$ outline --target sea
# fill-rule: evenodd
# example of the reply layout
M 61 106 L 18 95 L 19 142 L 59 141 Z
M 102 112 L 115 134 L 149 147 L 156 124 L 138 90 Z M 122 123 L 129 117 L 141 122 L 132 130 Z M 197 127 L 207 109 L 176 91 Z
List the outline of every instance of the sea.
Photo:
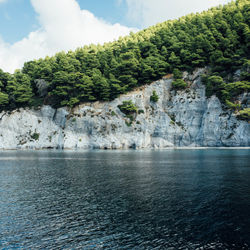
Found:
M 81 151 L 0 151 L 0 249 L 250 249 L 250 149 L 225 149 L 169 149 L 165 150 Z

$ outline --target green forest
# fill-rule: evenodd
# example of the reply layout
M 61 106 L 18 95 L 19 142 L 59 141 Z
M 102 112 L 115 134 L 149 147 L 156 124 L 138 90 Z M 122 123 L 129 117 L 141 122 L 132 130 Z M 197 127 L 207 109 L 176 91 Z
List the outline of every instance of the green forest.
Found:
M 246 0 L 237 0 L 223 6 L 216 7 L 198 14 L 191 14 L 176 20 L 167 21 L 122 38 L 117 41 L 100 45 L 92 45 L 79 48 L 74 51 L 61 52 L 52 57 L 26 62 L 21 70 L 16 70 L 14 74 L 3 72 L 0 68 L 0 110 L 11 110 L 21 107 L 36 107 L 42 104 L 47 104 L 57 108 L 63 106 L 73 107 L 81 102 L 108 101 L 139 86 L 151 83 L 167 74 L 173 73 L 175 78 L 173 85 L 176 89 L 182 89 L 187 87 L 181 76 L 182 71 L 192 72 L 197 67 L 208 67 L 210 73 L 202 78 L 207 88 L 207 95 L 216 94 L 229 109 L 238 109 L 244 119 L 249 119 L 249 109 L 241 110 L 240 106 L 234 103 L 234 97 L 244 92 L 249 91 L 250 85 L 249 81 L 250 77 L 250 55 L 249 51 L 250 45 L 250 2 Z M 233 73 L 240 68 L 240 81 L 233 82 Z

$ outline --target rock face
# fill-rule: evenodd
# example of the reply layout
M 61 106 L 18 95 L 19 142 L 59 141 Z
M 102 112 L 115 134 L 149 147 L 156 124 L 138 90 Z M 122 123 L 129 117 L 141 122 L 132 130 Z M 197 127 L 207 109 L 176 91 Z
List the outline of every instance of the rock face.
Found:
M 232 112 L 223 110 L 219 99 L 214 96 L 208 99 L 205 94 L 205 88 L 201 83 L 200 76 L 202 72 L 198 70 L 191 76 L 186 75 L 186 80 L 190 81 L 190 87 L 183 91 L 171 91 L 172 78 L 166 78 L 155 82 L 120 97 L 111 102 L 99 103 L 101 102 L 89 103 L 78 106 L 72 110 L 66 108 L 54 109 L 49 106 L 44 106 L 39 110 L 22 109 L 11 112 L 0 112 L 0 149 L 22 149 L 29 148 L 33 149 L 52 148 L 78 149 L 99 148 L 104 149 L 147 148 L 182 147 L 239 146 L 250 146 L 250 126 L 247 122 L 238 120 Z M 137 107 L 139 111 L 132 122 L 119 110 L 118 105 L 130 99 Z M 154 103 L 149 100 L 154 89 L 159 97 L 158 103 Z

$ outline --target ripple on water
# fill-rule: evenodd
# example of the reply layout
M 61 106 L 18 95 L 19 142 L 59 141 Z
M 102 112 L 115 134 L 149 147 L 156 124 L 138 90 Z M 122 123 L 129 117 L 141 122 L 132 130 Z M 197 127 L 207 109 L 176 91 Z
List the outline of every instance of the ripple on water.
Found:
M 171 150 L 167 151 L 118 151 L 114 152 L 92 151 L 88 152 L 26 151 L 0 152 L 0 248 L 49 249 L 53 248 L 84 249 L 100 248 L 115 249 L 232 249 L 250 249 L 250 219 L 250 150 Z

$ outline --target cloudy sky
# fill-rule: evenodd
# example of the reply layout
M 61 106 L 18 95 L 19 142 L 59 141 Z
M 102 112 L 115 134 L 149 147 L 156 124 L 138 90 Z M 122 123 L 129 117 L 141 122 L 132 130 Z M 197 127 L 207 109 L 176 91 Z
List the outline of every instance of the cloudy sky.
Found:
M 231 0 L 0 0 L 0 68 L 11 73 L 16 69 L 21 67 L 25 61 L 41 58 L 47 55 L 52 55 L 62 50 L 73 50 L 86 44 L 95 43 L 102 43 L 116 39 L 120 36 L 128 35 L 130 31 L 135 31 L 169 19 L 173 19 L 192 12 L 198 12 L 220 4 L 225 4 Z

